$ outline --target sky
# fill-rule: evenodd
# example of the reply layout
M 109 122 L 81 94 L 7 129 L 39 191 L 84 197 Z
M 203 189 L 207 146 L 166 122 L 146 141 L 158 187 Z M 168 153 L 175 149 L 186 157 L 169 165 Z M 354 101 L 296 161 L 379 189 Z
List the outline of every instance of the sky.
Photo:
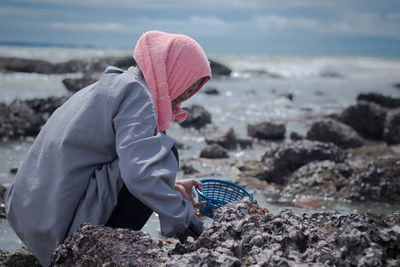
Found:
M 188 35 L 197 40 L 206 52 L 328 55 L 360 55 L 400 57 L 400 0 L 215 0 L 78 0 L 0 0 L 0 42 L 14 42 L 67 44 L 79 46 L 92 46 L 104 48 L 133 48 L 141 34 L 150 30 L 157 30 Z

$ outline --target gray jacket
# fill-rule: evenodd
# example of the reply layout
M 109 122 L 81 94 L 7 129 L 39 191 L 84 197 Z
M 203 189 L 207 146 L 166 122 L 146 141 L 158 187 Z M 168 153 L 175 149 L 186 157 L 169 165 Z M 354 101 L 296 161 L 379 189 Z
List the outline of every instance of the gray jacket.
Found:
M 157 122 L 153 100 L 139 69 L 132 67 L 126 72 L 114 67 L 109 67 L 98 82 L 83 89 L 75 94 L 51 116 L 35 140 L 18 171 L 16 179 L 7 191 L 5 201 L 7 217 L 10 225 L 28 248 L 39 260 L 45 266 L 49 265 L 51 256 L 56 246 L 63 242 L 67 236 L 79 229 L 82 223 L 89 223 L 93 225 L 105 224 L 117 203 L 118 194 L 124 182 L 130 192 L 159 215 L 162 235 L 172 235 L 192 224 L 196 228 L 201 228 L 203 222 L 195 216 L 193 207 L 189 202 L 183 199 L 181 194 L 173 189 L 177 170 L 178 164 L 171 150 L 174 140 L 161 133 L 156 133 Z

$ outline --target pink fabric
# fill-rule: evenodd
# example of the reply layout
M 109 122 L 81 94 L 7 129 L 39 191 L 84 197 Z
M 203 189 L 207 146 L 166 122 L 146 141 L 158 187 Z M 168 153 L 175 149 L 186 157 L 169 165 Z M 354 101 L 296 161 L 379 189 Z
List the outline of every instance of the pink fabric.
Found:
M 142 35 L 137 42 L 134 52 L 134 57 L 143 74 L 145 80 L 151 92 L 155 105 L 158 122 L 158 130 L 163 131 L 169 128 L 170 122 L 176 119 L 181 122 L 186 118 L 187 113 L 178 105 L 172 112 L 171 107 L 171 101 L 175 99 L 200 78 L 205 78 L 199 88 L 200 89 L 211 77 L 211 71 L 209 62 L 204 52 L 198 43 L 189 37 L 181 34 L 173 34 L 157 31 L 149 31 Z

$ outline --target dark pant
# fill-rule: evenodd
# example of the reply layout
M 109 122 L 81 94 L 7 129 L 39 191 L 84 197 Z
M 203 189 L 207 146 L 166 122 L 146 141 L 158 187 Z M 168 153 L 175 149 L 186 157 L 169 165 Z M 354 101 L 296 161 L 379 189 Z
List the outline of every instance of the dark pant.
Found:
M 136 231 L 141 230 L 146 223 L 150 217 L 153 211 L 142 202 L 130 193 L 125 184 L 124 184 L 118 196 L 118 202 L 111 216 L 105 225 L 114 228 L 129 228 Z M 178 152 L 175 146 L 173 146 L 172 151 L 177 160 L 179 165 L 179 157 Z

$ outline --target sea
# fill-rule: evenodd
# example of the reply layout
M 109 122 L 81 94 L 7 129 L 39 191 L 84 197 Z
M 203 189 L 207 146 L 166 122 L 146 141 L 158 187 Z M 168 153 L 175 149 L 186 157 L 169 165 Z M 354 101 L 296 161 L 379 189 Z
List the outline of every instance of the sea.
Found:
M 400 97 L 400 89 L 393 85 L 400 83 L 400 58 L 385 58 L 361 56 L 291 55 L 249 54 L 237 53 L 206 53 L 210 59 L 225 65 L 232 69 L 232 74 L 228 77 L 213 77 L 205 87 L 218 89 L 219 95 L 211 95 L 200 92 L 182 105 L 188 107 L 194 104 L 201 105 L 212 114 L 212 123 L 219 125 L 224 124 L 232 126 L 237 136 L 247 136 L 247 124 L 260 121 L 283 122 L 286 127 L 286 140 L 292 131 L 305 135 L 312 119 L 339 111 L 356 102 L 357 96 L 361 93 L 375 92 L 394 97 Z M 265 151 L 265 144 L 256 144 L 250 149 L 241 149 L 229 151 L 230 161 L 206 160 L 199 158 L 200 152 L 205 145 L 203 130 L 197 130 L 179 127 L 178 123 L 173 123 L 167 133 L 187 147 L 179 151 L 181 163 L 193 166 L 200 172 L 192 175 L 186 175 L 179 173 L 177 179 L 192 178 L 200 179 L 211 178 L 233 181 L 237 180 L 237 170 L 234 166 L 236 162 L 243 160 L 259 160 Z M 52 96 L 63 96 L 69 94 L 61 81 L 66 78 L 79 78 L 82 74 L 78 73 L 58 74 L 14 73 L 0 73 L 0 102 L 9 104 L 16 99 L 46 98 Z M 110 49 L 88 48 L 8 46 L 0 46 L 0 57 L 16 57 L 46 60 L 53 63 L 62 62 L 72 59 L 131 55 L 132 51 L 128 49 Z M 252 192 L 259 204 L 274 213 L 289 208 L 297 212 L 320 210 L 331 210 L 344 214 L 367 212 L 388 213 L 400 210 L 400 206 L 377 203 L 370 203 L 363 205 L 338 201 L 330 202 L 320 207 L 302 207 L 272 200 L 267 194 Z M 9 171 L 21 163 L 34 138 L 29 137 L 11 141 L 7 140 L 0 142 L 0 183 L 8 187 L 16 176 Z M 0 219 L 0 249 L 9 250 L 20 248 L 23 244 L 18 238 L 4 219 Z M 153 214 L 143 230 L 156 238 L 161 238 L 157 214 Z M 400 147 L 393 146 L 393 150 L 400 152 Z M 204 223 L 208 224 L 213 221 L 208 218 Z

